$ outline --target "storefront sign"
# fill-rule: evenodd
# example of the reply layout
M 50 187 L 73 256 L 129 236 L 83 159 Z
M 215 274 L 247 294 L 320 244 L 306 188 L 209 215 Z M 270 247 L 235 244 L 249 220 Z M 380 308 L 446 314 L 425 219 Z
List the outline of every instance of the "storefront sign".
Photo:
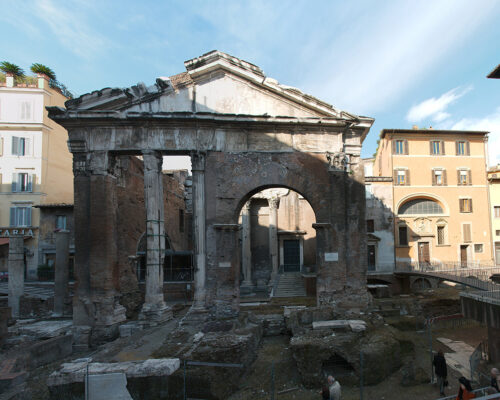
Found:
M 32 237 L 34 236 L 34 231 L 30 228 L 11 228 L 7 229 L 0 229 L 0 237 L 9 237 L 11 236 L 20 235 Z

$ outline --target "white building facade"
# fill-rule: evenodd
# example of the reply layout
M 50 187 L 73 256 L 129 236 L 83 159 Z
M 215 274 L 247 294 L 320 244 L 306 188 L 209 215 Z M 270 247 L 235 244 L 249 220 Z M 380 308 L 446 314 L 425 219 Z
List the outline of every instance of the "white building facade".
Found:
M 0 83 L 0 258 L 0 270 L 7 270 L 7 256 L 9 236 L 22 233 L 25 237 L 25 270 L 27 279 L 36 279 L 38 266 L 44 261 L 39 260 L 38 251 L 39 210 L 33 206 L 54 202 L 61 203 L 72 203 L 73 199 L 71 156 L 67 148 L 67 132 L 61 127 L 48 119 L 45 107 L 51 105 L 63 106 L 67 98 L 58 91 L 50 87 L 48 77 L 39 76 L 37 84 L 16 84 L 8 76 L 5 83 Z

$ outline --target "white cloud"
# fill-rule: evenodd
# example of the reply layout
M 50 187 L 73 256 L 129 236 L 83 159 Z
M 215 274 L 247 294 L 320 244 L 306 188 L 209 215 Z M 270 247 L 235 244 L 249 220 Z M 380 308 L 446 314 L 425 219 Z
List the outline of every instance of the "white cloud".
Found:
M 488 146 L 489 166 L 493 165 L 500 164 L 500 106 L 494 112 L 481 118 L 464 118 L 458 121 L 452 122 L 448 122 L 435 127 L 437 128 L 459 130 L 471 130 L 486 131 L 490 132 L 489 135 Z
M 406 117 L 409 122 L 419 122 L 425 119 L 431 119 L 436 122 L 440 122 L 450 117 L 449 113 L 445 112 L 448 106 L 463 96 L 473 88 L 469 86 L 469 87 L 463 89 L 461 88 L 455 88 L 443 94 L 438 98 L 433 97 L 425 100 L 415 106 L 411 107 Z
M 403 94 L 423 80 L 430 73 L 438 67 L 449 68 L 450 65 L 442 65 L 452 52 L 456 51 L 489 19 L 493 18 L 494 1 L 482 1 L 480 8 L 474 3 L 464 0 L 441 0 L 424 2 L 407 1 L 391 2 L 376 2 L 377 8 L 363 10 L 345 25 L 339 34 L 328 43 L 322 42 L 318 43 L 308 52 L 310 65 L 307 71 L 305 84 L 300 85 L 314 95 L 338 105 L 352 112 L 372 113 L 386 109 L 389 104 L 396 104 Z M 324 80 L 317 80 L 317 76 L 329 76 Z M 331 20 L 333 30 L 337 21 Z
M 108 40 L 103 36 L 91 29 L 90 25 L 85 21 L 86 15 L 85 3 L 72 2 L 68 3 L 59 2 L 56 4 L 51 0 L 36 0 L 34 5 L 37 17 L 47 24 L 54 35 L 61 43 L 65 47 L 76 55 L 82 58 L 90 58 L 101 52 L 110 45 Z

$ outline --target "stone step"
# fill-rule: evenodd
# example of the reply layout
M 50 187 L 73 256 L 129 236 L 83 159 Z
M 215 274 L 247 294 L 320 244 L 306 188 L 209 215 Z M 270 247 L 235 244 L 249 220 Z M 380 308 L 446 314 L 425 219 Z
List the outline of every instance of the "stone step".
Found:
M 280 275 L 278 283 L 276 289 L 274 293 L 274 297 L 306 297 L 306 292 L 302 278 L 299 273 L 286 273 Z

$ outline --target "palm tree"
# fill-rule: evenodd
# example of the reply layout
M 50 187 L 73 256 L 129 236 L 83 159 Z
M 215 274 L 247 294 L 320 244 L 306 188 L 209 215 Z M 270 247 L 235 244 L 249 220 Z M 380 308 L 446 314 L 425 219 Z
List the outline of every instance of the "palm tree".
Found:
M 3 73 L 12 75 L 13 76 L 17 79 L 24 77 L 24 73 L 23 69 L 16 65 L 12 63 L 5 61 L 4 61 L 0 63 L 0 69 Z
M 52 80 L 56 81 L 56 75 L 52 69 L 42 64 L 36 63 L 35 63 L 31 65 L 30 69 L 33 73 L 38 74 L 43 74 L 50 78 Z

